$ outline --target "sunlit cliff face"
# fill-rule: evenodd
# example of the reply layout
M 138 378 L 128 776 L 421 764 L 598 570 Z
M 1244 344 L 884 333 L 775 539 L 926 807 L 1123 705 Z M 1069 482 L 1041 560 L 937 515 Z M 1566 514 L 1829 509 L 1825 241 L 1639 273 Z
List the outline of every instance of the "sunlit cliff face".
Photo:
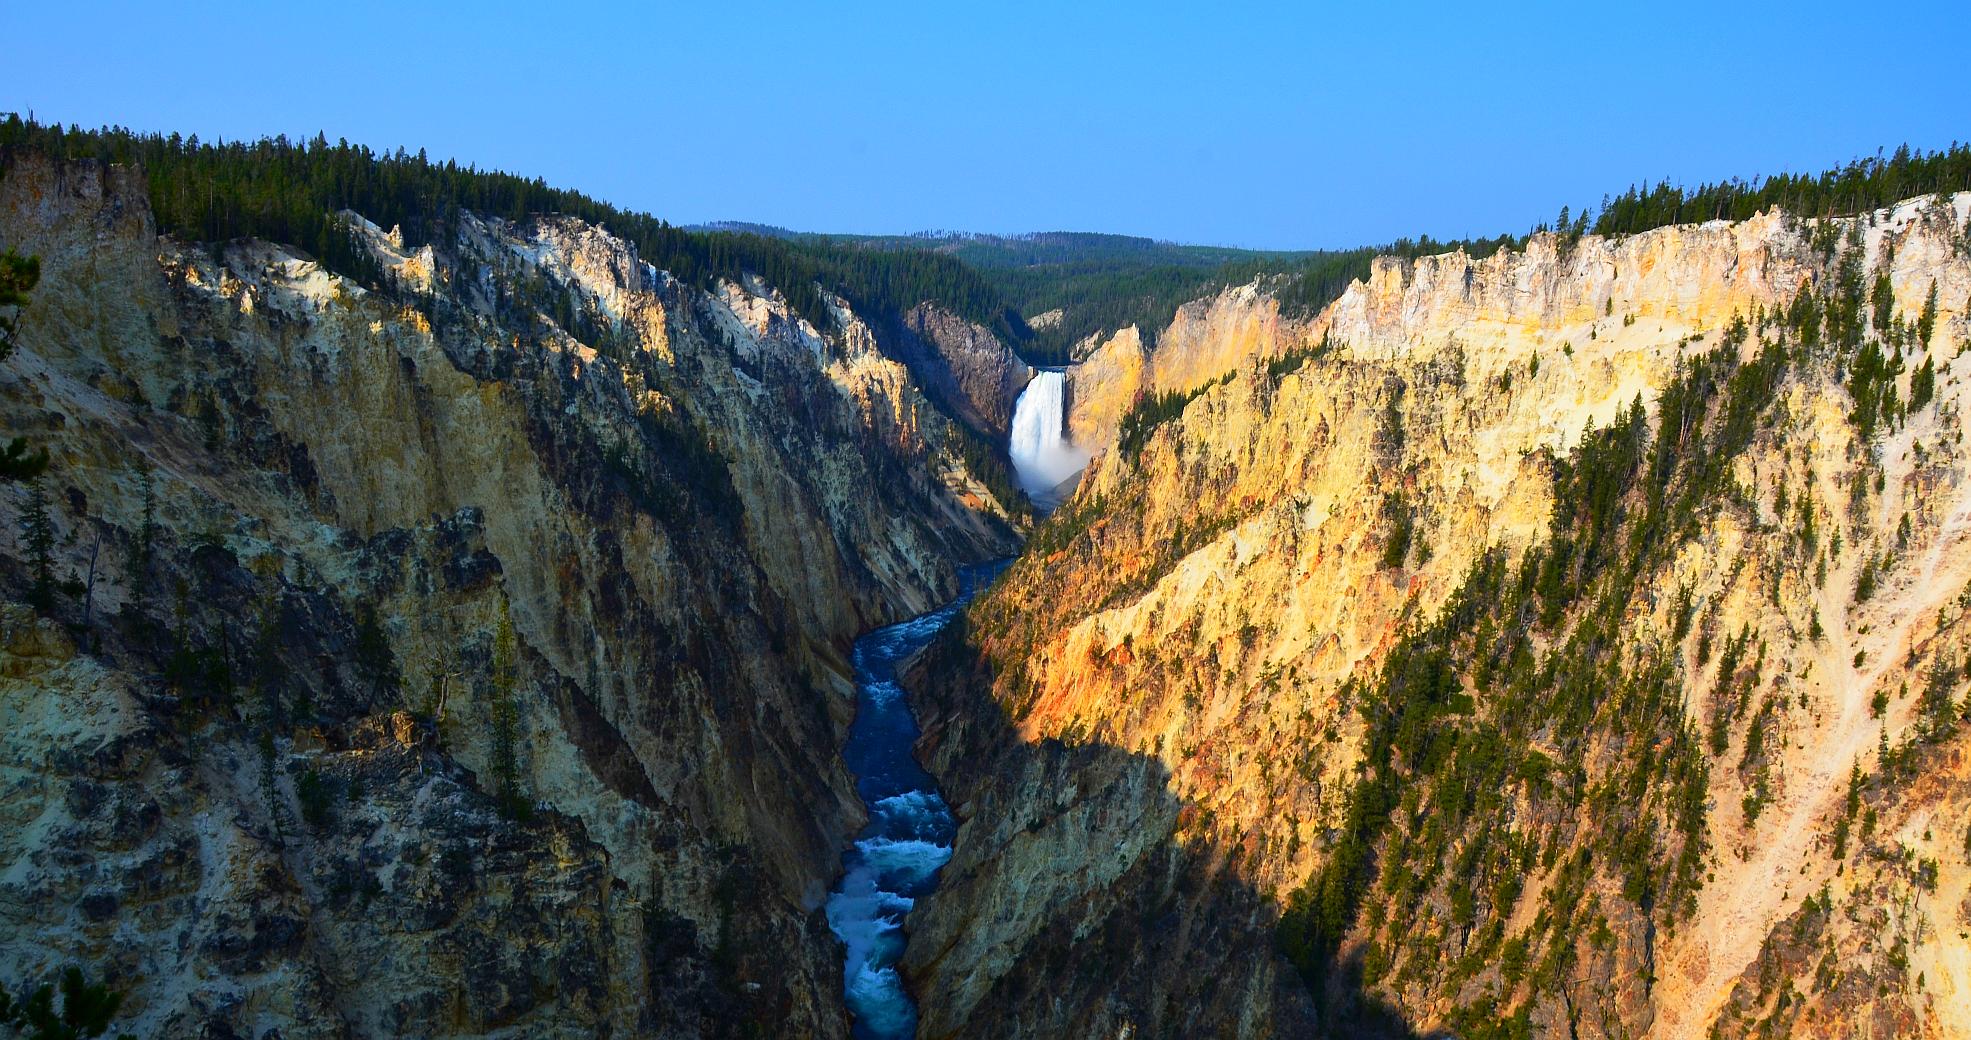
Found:
M 1204 389 L 1133 454 L 1105 451 L 1027 555 L 972 612 L 975 645 L 991 667 L 991 697 L 1022 746 L 1089 749 L 1045 783 L 967 771 L 990 741 L 926 680 L 936 752 L 964 824 L 943 892 L 916 912 L 908 967 L 924 981 L 927 1028 L 941 1035 L 1041 1034 L 1068 1021 L 1014 996 L 1040 986 L 1030 956 L 1071 934 L 1102 933 L 1147 899 L 1179 934 L 1225 904 L 1142 874 L 1169 847 L 1188 850 L 1192 870 L 1252 890 L 1277 911 L 1329 862 L 1391 695 L 1381 669 L 1405 635 L 1431 622 L 1485 552 L 1497 548 L 1512 569 L 1557 552 L 1554 487 L 1588 431 L 1618 425 L 1639 403 L 1645 449 L 1660 437 L 1662 397 L 1708 358 L 1719 375 L 1672 437 L 1734 446 L 1715 477 L 1691 477 L 1693 524 L 1649 541 L 1633 595 L 1602 616 L 1592 597 L 1616 579 L 1568 593 L 1529 630 L 1529 690 L 1544 654 L 1578 654 L 1583 624 L 1607 632 L 1598 656 L 1624 675 L 1662 669 L 1671 739 L 1686 726 L 1695 779 L 1669 780 L 1612 715 L 1559 745 L 1553 724 L 1504 721 L 1522 699 L 1508 660 L 1458 673 L 1473 733 L 1498 727 L 1560 770 L 1583 769 L 1580 804 L 1527 775 L 1496 786 L 1496 804 L 1455 832 L 1435 830 L 1454 787 L 1431 778 L 1439 763 L 1393 761 L 1403 793 L 1374 840 L 1381 853 L 1342 953 L 1367 965 L 1364 998 L 1392 1005 L 1416 1029 L 1442 1027 L 1487 998 L 1526 1008 L 1539 1031 L 1684 1036 L 1736 1032 L 1772 1010 L 1789 971 L 1800 994 L 1781 1017 L 1797 1035 L 1849 1035 L 1865 1020 L 1932 1035 L 1959 1035 L 1957 1003 L 1897 958 L 1850 970 L 1901 980 L 1854 1004 L 1787 937 L 1810 925 L 1832 949 L 1870 948 L 1870 921 L 1921 881 L 1910 864 L 1936 859 L 1935 920 L 1953 921 L 1966 894 L 1961 827 L 1915 826 L 1968 804 L 1960 782 L 1941 779 L 1913 795 L 1888 778 L 1860 788 L 1888 861 L 1832 845 L 1855 764 L 1880 779 L 1880 747 L 1925 747 L 1915 694 L 1949 658 L 1971 563 L 1961 518 L 1963 360 L 1971 270 L 1963 234 L 1970 196 L 1816 225 L 1772 214 L 1739 224 L 1670 227 L 1620 240 L 1536 238 L 1523 253 L 1384 262 L 1315 320 L 1282 328 L 1264 293 L 1222 294 L 1188 319 L 1246 345 L 1223 383 L 1159 376 L 1156 353 L 1117 362 L 1100 348 L 1072 372 L 1072 412 L 1105 408 L 1104 388 Z M 1860 338 L 1896 353 L 1895 399 L 1907 405 L 1926 361 L 1935 369 L 1932 399 L 1864 430 L 1857 422 L 1856 346 L 1809 343 L 1782 312 L 1840 282 L 1844 256 L 1860 268 L 1865 309 L 1881 274 L 1892 294 Z M 1289 971 L 1256 939 L 1221 948 L 1220 981 L 1254 993 L 1239 1031 L 1265 1035 L 1272 980 Z M 1078 1027 L 1147 1020 L 1130 1011 L 1097 1013 L 1105 970 L 1051 996 Z M 1955 964 L 1958 926 L 1907 933 L 1907 963 Z M 1164 838 L 1073 841 L 1070 819 L 1135 819 Z M 1156 764 L 1164 784 L 1123 783 L 1102 764 L 1110 752 Z M 1776 382 L 1743 392 L 1727 381 L 1777 345 Z M 1665 872 L 1630 881 L 1619 855 L 1624 832 L 1646 835 L 1634 855 Z M 1640 487 L 1627 498 L 1615 545 L 1642 527 L 1650 499 Z M 1614 803 L 1587 797 L 1631 774 L 1663 778 Z M 1695 832 L 1671 808 L 1681 796 L 1705 806 Z M 1911 339 L 1935 284 L 1937 302 L 1928 342 Z M 1825 887 L 1837 910 L 1825 921 L 1803 901 Z M 1177 982 L 1140 999 L 1188 1005 Z M 1568 958 L 1569 973 L 1540 972 L 1543 956 Z M 1671 868 L 1687 848 L 1693 857 L 1680 889 Z

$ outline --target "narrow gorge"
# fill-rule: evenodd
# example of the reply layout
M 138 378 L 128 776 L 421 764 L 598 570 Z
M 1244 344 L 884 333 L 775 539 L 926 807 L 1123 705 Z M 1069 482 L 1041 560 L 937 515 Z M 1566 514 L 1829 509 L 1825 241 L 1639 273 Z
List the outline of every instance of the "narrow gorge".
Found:
M 857 710 L 843 754 L 871 820 L 843 860 L 843 875 L 828 903 L 828 922 L 845 947 L 845 1000 L 856 1021 L 854 1035 L 875 1040 L 915 1037 L 918 1015 L 896 969 L 904 949 L 903 917 L 935 889 L 936 873 L 951 856 L 956 823 L 934 781 L 912 756 L 920 731 L 897 677 L 897 669 L 936 637 L 998 571 L 999 566 L 987 565 L 961 570 L 958 598 L 934 611 L 864 635 L 856 641 L 852 659 L 857 689 Z
M 0 121 L 0 788 L 0 991 L 99 1001 L 119 1032 L 148 1037 L 1467 1038 L 1971 1037 L 1971 149 L 1867 161 L 1821 177 L 1628 195 L 1517 237 L 1285 253 L 1086 235 L 817 235 L 756 225 L 681 228 L 540 182 L 321 140 L 225 143 Z M 29 1027 L 10 996 L 0 1030 Z

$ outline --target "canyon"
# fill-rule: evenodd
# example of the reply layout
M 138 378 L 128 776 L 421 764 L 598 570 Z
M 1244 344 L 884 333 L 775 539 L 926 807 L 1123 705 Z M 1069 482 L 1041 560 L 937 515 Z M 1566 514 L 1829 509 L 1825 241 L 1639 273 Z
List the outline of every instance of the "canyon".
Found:
M 144 170 L 19 148 L 3 155 L 0 242 L 42 265 L 0 380 L 0 429 L 48 452 L 45 476 L 0 483 L 9 516 L 46 518 L 0 536 L 0 982 L 40 978 L 78 962 L 125 994 L 120 1024 L 150 1036 L 1698 1037 L 1971 1036 L 1971 469 L 1962 403 L 1971 369 L 1971 193 L 1924 195 L 1848 216 L 1758 215 L 1608 235 L 1544 231 L 1494 251 L 1382 257 L 1318 308 L 1291 304 L 1289 273 L 1218 284 L 1159 326 L 1106 329 L 1074 345 L 1066 365 L 1023 361 L 1018 340 L 960 305 L 663 269 L 606 220 L 461 209 L 419 230 L 340 210 L 354 262 L 257 236 L 198 242 L 163 226 Z

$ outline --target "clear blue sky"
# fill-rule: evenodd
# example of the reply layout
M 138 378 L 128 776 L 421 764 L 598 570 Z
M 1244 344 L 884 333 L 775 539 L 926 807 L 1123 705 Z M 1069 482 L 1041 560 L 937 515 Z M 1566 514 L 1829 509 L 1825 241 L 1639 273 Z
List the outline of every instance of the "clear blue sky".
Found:
M 1931 149 L 1971 135 L 1961 40 L 1968 11 L 1956 2 L 1526 6 L 1506 4 L 1038 3 L 557 3 L 530 11 L 496 4 L 446 5 L 394 4 L 9 4 L 0 105 L 51 120 L 235 137 L 316 132 L 534 175 L 681 223 L 735 218 L 831 232 L 1101 230 L 1187 241 L 1281 248 L 1350 245 L 1424 232 L 1442 237 L 1514 231 L 1647 178 L 1696 180 L 1823 167 L 1903 142 Z

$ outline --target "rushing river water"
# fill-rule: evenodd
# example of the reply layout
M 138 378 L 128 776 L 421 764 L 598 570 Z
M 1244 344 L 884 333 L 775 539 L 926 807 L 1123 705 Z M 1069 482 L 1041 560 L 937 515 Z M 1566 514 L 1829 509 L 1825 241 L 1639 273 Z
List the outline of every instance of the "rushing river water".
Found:
M 864 635 L 855 644 L 853 658 L 859 706 L 843 753 L 871 819 L 843 859 L 844 873 L 826 906 L 830 926 L 846 947 L 844 987 L 847 1004 L 854 1016 L 853 1036 L 872 1040 L 914 1037 L 918 1010 L 903 987 L 896 966 L 906 945 L 902 921 L 916 900 L 936 888 L 937 871 L 951 858 L 957 823 L 931 777 L 913 757 L 919 729 L 896 677 L 897 664 L 925 646 L 1005 564 L 997 563 L 962 569 L 959 598 L 938 610 Z

